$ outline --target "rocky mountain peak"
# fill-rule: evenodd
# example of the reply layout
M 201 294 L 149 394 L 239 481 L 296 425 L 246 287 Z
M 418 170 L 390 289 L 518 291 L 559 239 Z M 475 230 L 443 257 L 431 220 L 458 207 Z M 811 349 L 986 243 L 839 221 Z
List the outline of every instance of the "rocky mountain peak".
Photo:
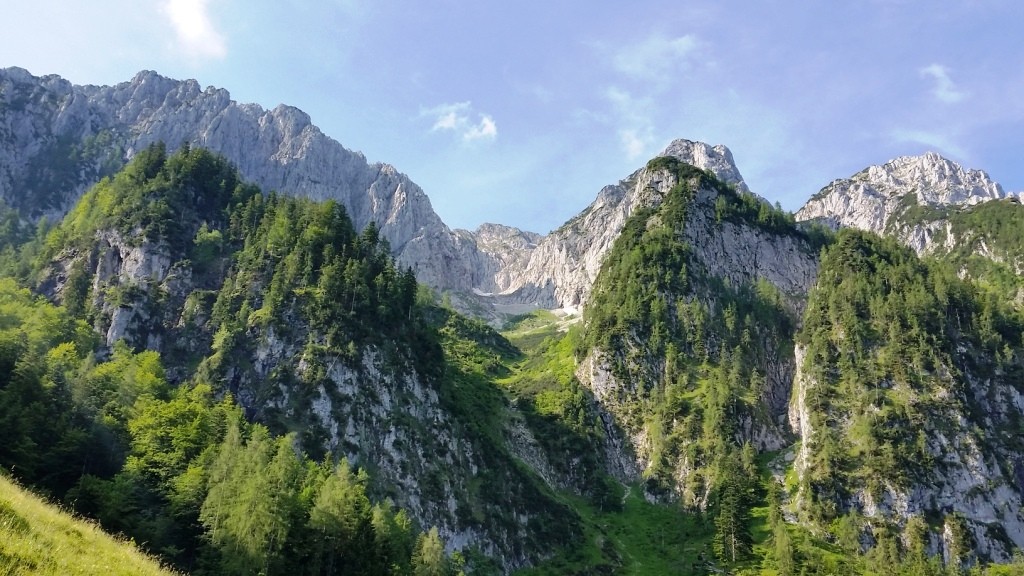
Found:
M 960 165 L 932 151 L 919 156 L 905 156 L 894 159 L 881 166 L 871 166 L 851 179 L 873 186 L 878 191 L 888 196 L 901 196 L 912 192 L 916 194 L 919 204 L 952 205 L 971 204 L 1004 197 L 1005 194 L 999 184 L 991 180 L 985 172 L 978 170 L 966 170 Z
M 435 213 L 424 191 L 392 166 L 368 163 L 365 157 L 323 134 L 306 113 L 286 104 L 268 110 L 256 104 L 238 104 L 226 90 L 214 87 L 202 88 L 196 80 L 175 80 L 148 70 L 137 73 L 132 80 L 112 86 L 76 86 L 56 76 L 37 77 L 20 67 L 0 70 L 0 198 L 29 217 L 60 218 L 89 186 L 120 168 L 133 154 L 160 140 L 172 150 L 185 141 L 220 153 L 237 166 L 244 178 L 267 190 L 308 197 L 316 200 L 333 199 L 345 206 L 357 229 L 375 221 L 403 265 L 412 266 L 421 281 L 439 289 L 471 290 L 474 275 L 460 255 L 460 242 Z
M 604 187 L 590 205 L 560 228 L 543 237 L 492 225 L 484 226 L 474 234 L 467 233 L 467 241 L 472 237 L 480 280 L 476 290 L 479 295 L 486 296 L 494 307 L 511 305 L 579 310 L 586 301 L 604 258 L 621 232 L 626 221 L 635 210 L 659 204 L 664 195 L 675 183 L 674 177 L 662 170 L 643 167 L 618 183 Z M 742 193 L 750 193 L 727 147 L 680 139 L 670 143 L 658 156 L 671 157 L 710 172 Z
M 931 246 L 917 222 L 904 222 L 908 209 L 916 205 L 934 208 L 971 205 L 1005 197 L 1004 190 L 983 171 L 967 169 L 933 151 L 921 155 L 899 157 L 883 164 L 871 166 L 847 178 L 833 181 L 811 198 L 795 215 L 801 221 L 818 220 L 836 227 L 851 227 L 882 234 L 901 231 L 898 236 L 920 252 L 929 250 Z
M 524 248 L 533 247 L 543 239 L 543 235 L 531 232 L 521 230 L 515 227 L 500 224 L 490 223 L 484 223 L 477 228 L 473 233 L 479 244 L 485 245 L 497 242 L 513 244 Z
M 735 164 L 731 151 L 725 145 L 714 145 L 683 139 L 678 139 L 671 142 L 659 155 L 674 157 L 694 166 L 711 172 L 722 181 L 735 186 L 738 191 L 750 193 L 749 189 Z
M 159 140 L 172 149 L 185 141 L 220 153 L 237 166 L 243 177 L 265 189 L 322 200 L 333 199 L 345 206 L 357 229 L 375 221 L 403 266 L 411 266 L 420 281 L 441 290 L 488 295 L 493 306 L 577 307 L 584 301 L 604 255 L 632 210 L 658 200 L 647 192 L 656 187 L 644 168 L 618 184 L 607 186 L 583 213 L 547 237 L 505 226 L 486 224 L 474 232 L 449 230 L 433 210 L 425 192 L 390 164 L 368 163 L 365 157 L 323 134 L 306 112 L 283 104 L 268 110 L 258 105 L 236 103 L 226 89 L 203 87 L 195 80 L 176 80 L 147 69 L 116 86 L 76 86 L 56 76 L 37 77 L 22 69 L 0 69 L 0 166 L 0 198 L 32 217 L 60 218 L 88 186 L 117 170 L 138 151 Z M 749 192 L 728 148 L 687 140 L 674 140 L 660 153 L 709 171 L 741 192 Z M 54 170 L 59 158 L 77 158 L 79 163 Z

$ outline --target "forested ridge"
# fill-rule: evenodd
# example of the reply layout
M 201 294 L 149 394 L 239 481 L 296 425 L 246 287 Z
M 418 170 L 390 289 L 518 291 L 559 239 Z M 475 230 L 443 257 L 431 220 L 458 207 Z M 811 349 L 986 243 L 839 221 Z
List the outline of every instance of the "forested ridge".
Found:
M 1011 399 L 1021 388 L 1021 311 L 1006 295 L 1000 265 L 974 266 L 974 280 L 964 279 L 963 266 L 979 259 L 970 252 L 923 259 L 894 241 L 847 229 L 835 235 L 816 227 L 802 227 L 753 196 L 740 194 L 693 168 L 666 158 L 652 161 L 647 169 L 670 171 L 676 183 L 657 206 L 634 212 L 605 262 L 584 315 L 582 332 L 565 337 L 576 342 L 576 358 L 590 354 L 606 364 L 614 382 L 604 401 L 639 439 L 646 454 L 643 490 L 654 497 L 668 493 L 701 523 L 717 567 L 745 574 L 902 574 L 1019 573 L 1019 564 L 986 567 L 966 523 L 955 500 L 913 502 L 908 520 L 880 507 L 919 484 L 942 485 L 949 455 L 961 449 L 983 461 L 997 462 L 1013 478 L 1018 465 L 1020 416 Z M 696 260 L 684 232 L 688 211 L 709 209 L 697 203 L 696 190 L 715 189 L 715 220 L 739 222 L 765 233 L 802 238 L 810 250 L 822 250 L 817 280 L 802 315 L 795 316 L 778 289 L 762 280 L 736 287 Z M 773 411 L 766 371 L 787 361 L 807 384 L 806 396 L 789 400 L 807 408 L 812 436 L 794 444 L 792 433 L 773 425 L 788 414 Z M 975 207 L 958 218 L 957 230 L 1006 249 L 1005 214 L 992 224 L 968 226 L 982 211 Z M 755 433 L 759 429 L 781 434 L 774 440 Z M 986 527 L 998 540 L 999 527 Z M 964 420 L 980 423 L 964 430 Z
M 438 574 L 457 570 L 435 528 L 417 526 L 388 500 L 370 498 L 367 472 L 321 449 L 308 456 L 299 437 L 271 418 L 263 424 L 248 421 L 221 371 L 220 359 L 246 345 L 245 328 L 254 324 L 290 321 L 276 314 L 286 307 L 321 322 L 322 340 L 308 343 L 312 349 L 358 350 L 351 344 L 378 341 L 403 350 L 425 371 L 441 371 L 442 356 L 435 333 L 425 326 L 411 272 L 399 270 L 373 227 L 356 234 L 342 207 L 263 193 L 241 182 L 228 162 L 204 150 L 184 148 L 170 155 L 158 144 L 144 151 L 123 171 L 92 188 L 61 224 L 26 232 L 16 217 L 4 215 L 4 267 L 10 277 L 0 280 L 0 427 L 4 433 L 0 464 L 14 476 L 100 522 L 108 530 L 126 535 L 189 573 Z M 99 295 L 87 268 L 98 232 L 113 230 L 132 244 L 157 243 L 173 258 L 187 260 L 201 297 L 212 301 L 212 315 L 204 331 L 187 332 L 184 346 L 169 346 L 175 377 L 171 382 L 160 353 L 119 340 L 108 347 L 92 327 L 103 325 L 103 304 L 133 305 L 131 291 L 150 290 L 148 306 L 174 296 L 150 287 L 109 287 Z M 50 289 L 57 282 L 58 307 L 24 286 Z M 65 274 L 52 268 L 62 257 L 71 262 Z M 211 355 L 194 341 L 208 337 Z M 153 322 L 141 328 L 155 334 L 160 326 Z
M 0 205 L 0 445 L 3 473 L 136 543 L 180 571 L 197 574 L 492 574 L 522 569 L 523 574 L 1024 574 L 1024 561 L 992 558 L 977 539 L 1014 544 L 998 522 L 980 525 L 962 507 L 1012 493 L 1019 469 L 1024 330 L 1012 258 L 993 263 L 964 248 L 927 258 L 873 234 L 816 228 L 675 158 L 657 158 L 645 168 L 672 182 L 658 200 L 633 212 L 605 260 L 581 319 L 540 311 L 514 318 L 499 330 L 457 312 L 398 265 L 374 224 L 356 231 L 343 206 L 261 190 L 244 182 L 224 158 L 187 145 L 172 153 L 157 143 L 89 190 L 62 222 L 31 225 L 11 209 Z M 702 257 L 694 222 L 710 237 L 729 227 L 815 263 L 818 279 L 808 294 L 793 295 L 756 273 L 729 276 Z M 978 206 L 955 215 L 954 233 L 1010 255 L 1015 253 L 1015 211 L 992 219 Z M 31 560 L 3 542 L 26 532 L 0 499 L 0 568 L 24 566 Z M 990 476 L 956 494 L 958 459 L 980 463 Z M 914 499 L 936 485 L 938 496 Z

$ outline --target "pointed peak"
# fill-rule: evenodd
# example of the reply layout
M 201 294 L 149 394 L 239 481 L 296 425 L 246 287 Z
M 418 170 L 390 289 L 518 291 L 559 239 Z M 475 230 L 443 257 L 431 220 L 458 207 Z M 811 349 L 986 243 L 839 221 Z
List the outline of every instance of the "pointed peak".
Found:
M 716 145 L 711 145 L 701 141 L 696 141 L 685 139 L 675 139 L 669 143 L 661 153 L 660 156 L 675 156 L 682 153 L 692 154 L 696 151 L 709 155 L 713 155 L 725 157 L 732 161 L 732 154 L 728 147 L 720 144 Z
M 899 221 L 909 205 L 940 207 L 945 206 L 965 206 L 1002 198 L 1006 196 L 1000 185 L 993 181 L 984 171 L 967 169 L 935 152 L 929 151 L 917 156 L 901 156 L 880 165 L 872 165 L 848 178 L 833 181 L 810 199 L 796 214 L 798 220 L 819 219 L 883 234 L 892 227 L 891 222 Z
M 284 104 L 280 104 L 273 109 L 272 113 L 276 118 L 286 119 L 294 125 L 301 129 L 311 125 L 312 120 L 308 113 L 294 106 Z
M 24 68 L 15 66 L 0 68 L 0 76 L 5 76 L 19 82 L 26 82 L 34 80 L 35 76 L 31 74 L 31 72 Z
M 911 165 L 925 167 L 933 167 L 937 166 L 946 167 L 952 167 L 958 170 L 963 170 L 962 166 L 958 163 L 945 157 L 938 153 L 933 151 L 928 151 L 922 154 L 914 156 L 902 156 L 889 161 L 884 165 L 902 166 Z
M 911 192 L 916 193 L 920 202 L 934 204 L 969 204 L 1005 196 L 1002 188 L 983 171 L 963 168 L 960 164 L 932 151 L 916 156 L 901 156 L 881 165 L 871 166 L 853 176 L 850 180 L 861 181 L 873 185 L 888 196 L 901 196 Z
M 135 74 L 130 83 L 135 85 L 157 83 L 155 84 L 172 83 L 179 83 L 180 81 L 165 76 L 153 70 L 147 70 L 142 70 Z
M 744 192 L 750 192 L 741 174 L 736 166 L 731 152 L 728 147 L 720 144 L 713 146 L 703 142 L 684 139 L 675 139 L 662 152 L 659 156 L 673 157 L 699 168 L 710 171 L 718 178 L 727 183 L 735 185 L 737 190 Z
M 132 82 L 140 82 L 150 78 L 163 78 L 160 74 L 153 70 L 148 69 L 144 69 L 135 74 L 132 79 Z

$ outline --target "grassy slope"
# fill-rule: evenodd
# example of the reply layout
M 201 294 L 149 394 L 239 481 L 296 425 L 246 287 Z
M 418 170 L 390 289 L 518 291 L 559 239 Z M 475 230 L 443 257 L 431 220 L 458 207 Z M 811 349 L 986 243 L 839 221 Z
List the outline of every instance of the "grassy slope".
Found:
M 646 501 L 639 486 L 629 486 L 623 500 L 623 509 L 619 512 L 602 512 L 585 499 L 563 492 L 559 497 L 580 515 L 585 531 L 582 545 L 557 556 L 537 567 L 519 572 L 520 576 L 536 576 L 578 574 L 624 574 L 653 575 L 694 573 L 701 554 L 710 555 L 709 529 L 701 519 L 671 506 L 655 505 Z M 538 311 L 513 319 L 502 334 L 525 354 L 523 360 L 513 367 L 513 374 L 499 381 L 511 394 L 534 396 L 540 411 L 544 412 L 544 396 L 557 394 L 572 376 L 572 344 L 560 329 L 561 319 L 547 311 Z
M 174 573 L 161 567 L 156 561 L 139 550 L 133 544 L 118 540 L 102 531 L 97 525 L 73 518 L 16 485 L 0 474 L 0 576 L 31 574 L 63 576 L 90 575 L 116 576 L 121 575 L 169 575 Z
M 601 513 L 583 499 L 564 496 L 584 519 L 585 533 L 584 545 L 553 558 L 537 567 L 518 572 L 516 576 L 552 576 L 594 574 L 625 574 L 645 576 L 705 573 L 697 567 L 704 564 L 698 557 L 710 555 L 710 545 L 706 529 L 698 518 L 668 506 L 650 504 L 641 496 L 639 487 L 630 487 L 621 513 Z

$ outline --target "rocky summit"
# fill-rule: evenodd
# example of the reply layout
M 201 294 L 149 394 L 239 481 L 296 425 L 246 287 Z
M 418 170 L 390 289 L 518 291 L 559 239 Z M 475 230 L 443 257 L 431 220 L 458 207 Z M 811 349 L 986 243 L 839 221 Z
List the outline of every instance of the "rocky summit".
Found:
M 117 86 L 75 86 L 56 76 L 35 77 L 19 67 L 0 70 L 4 115 L 0 117 L 0 198 L 30 217 L 60 218 L 89 186 L 118 169 L 144 147 L 160 140 L 173 147 L 183 142 L 217 151 L 237 166 L 242 176 L 263 188 L 319 200 L 332 199 L 343 204 L 358 228 L 374 221 L 402 264 L 412 267 L 420 281 L 442 291 L 454 291 L 457 299 L 495 318 L 537 308 L 581 308 L 605 254 L 631 212 L 646 201 L 638 173 L 604 189 L 586 210 L 547 236 L 489 223 L 475 231 L 451 230 L 439 219 L 422 189 L 389 164 L 372 163 L 321 132 L 302 111 L 284 104 L 268 111 L 255 104 L 238 104 L 225 89 L 201 88 L 195 80 L 177 81 L 148 70 Z M 749 192 L 728 148 L 677 139 L 661 153 L 709 170 L 742 192 Z
M 359 229 L 374 221 L 402 264 L 412 267 L 421 281 L 437 288 L 470 291 L 475 285 L 477 271 L 466 266 L 474 261 L 475 244 L 453 233 L 438 217 L 421 188 L 388 164 L 368 163 L 363 155 L 346 148 L 314 126 L 309 116 L 295 107 L 280 105 L 272 110 L 233 101 L 226 89 L 202 88 L 195 80 L 177 81 L 150 71 L 139 72 L 131 81 L 112 86 L 76 86 L 56 76 L 37 77 L 18 67 L 0 70 L 0 198 L 29 216 L 60 219 L 90 185 L 113 173 L 147 145 L 161 140 L 173 148 L 185 142 L 219 152 L 237 166 L 243 177 L 265 189 L 319 200 L 332 199 L 342 204 Z
M 933 249 L 930 230 L 936 227 L 936 222 L 923 222 L 914 217 L 921 212 L 912 209 L 920 207 L 927 209 L 969 206 L 1006 196 L 1001 186 L 981 170 L 966 170 L 959 165 L 932 152 L 918 156 L 897 158 L 881 165 L 871 166 L 848 178 L 834 180 L 811 198 L 796 214 L 796 219 L 804 221 L 820 221 L 835 227 L 850 227 L 882 234 L 894 233 L 920 253 Z
M 550 309 L 561 308 L 579 312 L 586 301 L 605 255 L 621 232 L 623 225 L 636 210 L 656 205 L 661 198 L 650 191 L 663 186 L 658 175 L 644 168 L 635 172 L 618 183 L 602 189 L 593 203 L 558 229 L 531 242 L 502 246 L 503 253 L 483 249 L 495 271 L 492 282 L 487 285 L 486 295 L 493 304 L 515 303 Z M 743 193 L 749 192 L 728 148 L 680 139 L 672 142 L 658 156 L 670 157 L 711 172 Z M 478 231 L 476 238 L 479 247 L 487 239 Z

